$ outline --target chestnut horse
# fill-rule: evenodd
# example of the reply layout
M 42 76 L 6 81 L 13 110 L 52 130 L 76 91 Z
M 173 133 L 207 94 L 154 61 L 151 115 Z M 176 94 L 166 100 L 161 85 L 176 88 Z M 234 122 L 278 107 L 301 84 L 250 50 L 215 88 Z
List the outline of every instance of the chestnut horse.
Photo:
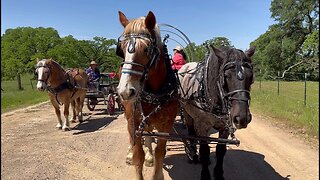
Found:
M 65 130 L 70 130 L 69 123 L 69 112 L 70 102 L 73 110 L 73 116 L 72 121 L 74 122 L 77 116 L 80 124 L 83 120 L 82 110 L 85 97 L 87 90 L 87 86 L 89 79 L 87 75 L 84 70 L 76 68 L 65 71 L 55 60 L 49 59 L 37 60 L 37 66 L 36 73 L 38 77 L 37 89 L 41 91 L 48 90 L 48 95 L 51 102 L 54 107 L 58 120 L 57 128 Z M 60 109 L 60 105 L 64 105 L 64 110 L 65 122 L 62 127 L 62 122 Z
M 234 48 L 226 48 L 218 49 L 211 46 L 209 49 L 210 52 L 204 61 L 200 63 L 193 62 L 185 64 L 178 72 L 183 94 L 182 98 L 184 102 L 183 108 L 189 135 L 196 136 L 209 136 L 210 129 L 214 128 L 219 131 L 219 138 L 228 138 L 230 134 L 233 139 L 235 129 L 246 128 L 251 121 L 251 114 L 249 109 L 250 93 L 250 87 L 253 82 L 253 70 L 250 57 L 254 54 L 255 46 L 244 52 Z M 202 165 L 201 179 L 212 179 L 208 167 L 210 160 L 210 150 L 207 142 L 200 142 L 200 161 Z M 226 144 L 220 143 L 216 147 L 216 164 L 214 168 L 214 175 L 215 179 L 223 179 L 223 161 L 226 150 Z M 188 149 L 193 152 L 190 153 L 193 161 L 197 161 L 198 157 L 195 144 L 191 141 Z
M 150 11 L 146 17 L 142 17 L 135 19 L 129 21 L 123 13 L 119 11 L 119 18 L 120 22 L 124 28 L 124 30 L 118 41 L 117 54 L 124 59 L 122 64 L 120 81 L 118 87 L 118 91 L 125 109 L 124 113 L 127 121 L 130 143 L 132 147 L 133 157 L 132 156 L 136 174 L 135 178 L 140 180 L 143 179 L 143 164 L 145 160 L 145 153 L 142 146 L 142 137 L 138 132 L 147 131 L 151 132 L 154 128 L 159 132 L 169 133 L 172 129 L 174 121 L 178 111 L 177 82 L 170 65 L 170 61 L 165 44 L 161 40 L 160 31 L 155 18 L 154 14 Z M 153 179 L 160 180 L 164 179 L 163 172 L 163 162 L 166 152 L 166 139 L 161 138 L 157 140 L 157 145 L 155 151 Z

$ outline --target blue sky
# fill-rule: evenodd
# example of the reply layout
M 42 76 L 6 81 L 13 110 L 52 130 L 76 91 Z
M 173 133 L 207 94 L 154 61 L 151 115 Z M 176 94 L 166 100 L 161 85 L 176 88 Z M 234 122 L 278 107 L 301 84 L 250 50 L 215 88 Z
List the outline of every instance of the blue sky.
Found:
M 4 34 L 5 30 L 9 28 L 24 27 L 28 26 L 33 27 L 52 27 L 58 31 L 61 37 L 71 35 L 78 39 L 91 39 L 95 36 L 99 36 L 116 39 L 122 33 L 123 27 L 119 24 L 118 13 L 119 9 L 130 19 L 148 15 L 148 11 L 152 11 L 156 17 L 157 23 L 165 23 L 175 26 L 186 34 L 190 40 L 198 45 L 209 39 L 220 36 L 227 37 L 235 47 L 244 50 L 248 48 L 250 43 L 267 31 L 268 27 L 275 23 L 271 17 L 270 9 L 271 0 L 204 0 L 198 1 L 184 0 L 135 0 L 51 0 L 1 0 L 1 34 Z M 173 41 L 169 41 L 169 49 L 177 44 Z M 171 38 L 181 41 L 171 33 Z M 162 36 L 166 33 L 162 31 Z

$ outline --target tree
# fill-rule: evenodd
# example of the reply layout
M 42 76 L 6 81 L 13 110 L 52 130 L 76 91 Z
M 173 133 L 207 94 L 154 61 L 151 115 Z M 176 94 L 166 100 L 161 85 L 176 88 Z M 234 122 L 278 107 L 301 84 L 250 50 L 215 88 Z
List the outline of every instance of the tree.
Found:
M 120 66 L 121 60 L 120 58 L 116 56 L 115 50 L 117 41 L 114 39 L 107 39 L 103 37 L 94 37 L 93 40 L 84 40 L 80 41 L 77 48 L 78 48 L 80 54 L 84 57 L 86 62 L 86 66 L 88 66 L 90 62 L 90 61 L 95 60 L 99 65 L 102 72 L 105 71 L 117 71 Z
M 45 57 L 50 48 L 56 46 L 59 42 L 60 38 L 57 31 L 52 28 L 46 28 L 38 27 L 40 28 L 23 27 L 19 27 L 15 29 L 10 29 L 6 30 L 5 34 L 1 38 L 1 49 L 2 53 L 1 60 L 1 65 L 4 72 L 4 76 L 12 79 L 16 77 L 18 84 L 18 89 L 22 90 L 23 88 L 21 84 L 21 74 L 34 71 L 35 60 L 35 56 L 39 56 L 39 58 Z
M 258 67 L 264 71 L 264 75 L 273 74 L 278 71 L 285 72 L 289 67 L 291 71 L 298 72 L 304 72 L 308 71 L 311 73 L 312 70 L 306 70 L 306 68 L 302 68 L 307 64 L 311 64 L 311 59 L 316 62 L 315 58 L 320 58 L 317 56 L 318 52 L 317 48 L 318 40 L 315 41 L 319 30 L 319 12 L 318 14 L 319 2 L 316 0 L 273 0 L 271 4 L 270 10 L 272 14 L 271 17 L 275 19 L 277 23 L 269 27 L 268 31 L 250 44 L 256 46 L 256 52 L 253 61 L 258 64 Z
M 194 61 L 202 61 L 205 57 L 205 55 L 208 51 L 206 47 L 206 43 L 208 45 L 212 45 L 219 48 L 219 47 L 226 46 L 233 47 L 232 43 L 231 42 L 228 38 L 224 37 L 214 37 L 213 39 L 207 40 L 204 43 L 197 46 L 193 43 L 186 46 L 185 50 L 188 52 L 193 51 L 194 53 L 195 58 Z M 188 55 L 190 54 L 192 53 L 188 53 Z

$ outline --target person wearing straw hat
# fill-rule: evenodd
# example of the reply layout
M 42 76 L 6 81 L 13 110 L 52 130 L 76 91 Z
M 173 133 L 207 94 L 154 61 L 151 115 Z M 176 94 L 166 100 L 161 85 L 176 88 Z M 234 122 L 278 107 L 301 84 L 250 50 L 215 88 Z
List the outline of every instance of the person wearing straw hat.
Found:
M 173 49 L 174 53 L 171 64 L 173 70 L 176 72 L 185 64 L 186 64 L 186 57 L 184 51 L 183 53 L 183 48 L 181 46 L 177 46 Z
M 96 82 L 100 80 L 101 76 L 100 72 L 98 68 L 98 64 L 94 61 L 91 61 L 90 66 L 87 70 L 86 68 L 86 73 L 87 73 L 89 77 L 89 81 L 91 81 Z

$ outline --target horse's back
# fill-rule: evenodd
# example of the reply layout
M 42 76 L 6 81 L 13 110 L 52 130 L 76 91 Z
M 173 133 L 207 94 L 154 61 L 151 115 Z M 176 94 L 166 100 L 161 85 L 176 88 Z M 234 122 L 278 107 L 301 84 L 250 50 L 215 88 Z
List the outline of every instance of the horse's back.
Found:
M 71 75 L 71 78 L 72 76 L 76 84 L 77 85 L 83 88 L 87 88 L 89 80 L 89 78 L 85 71 L 82 69 L 76 68 L 74 68 L 69 70 L 69 75 Z

